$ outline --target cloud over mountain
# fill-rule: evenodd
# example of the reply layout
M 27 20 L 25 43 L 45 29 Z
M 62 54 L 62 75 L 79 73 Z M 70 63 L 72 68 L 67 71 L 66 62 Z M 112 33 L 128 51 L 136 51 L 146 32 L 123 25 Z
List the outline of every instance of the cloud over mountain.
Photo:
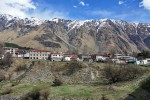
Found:
M 138 6 L 143 7 L 148 10 L 150 10 L 150 0 L 143 0 L 140 4 L 140 5 Z
M 36 4 L 33 4 L 35 3 L 31 1 L 33 0 L 0 0 L 0 13 L 13 15 L 16 16 L 24 17 L 28 17 L 28 12 L 29 10 L 33 10 L 36 9 Z

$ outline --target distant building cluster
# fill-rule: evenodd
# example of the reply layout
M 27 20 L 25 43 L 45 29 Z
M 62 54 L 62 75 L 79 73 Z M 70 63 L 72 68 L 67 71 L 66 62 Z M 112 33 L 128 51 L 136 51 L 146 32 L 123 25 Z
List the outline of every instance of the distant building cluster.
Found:
M 4 47 L 5 53 L 9 53 L 12 54 L 12 57 L 28 59 L 35 60 L 40 60 L 44 59 L 42 60 L 58 61 L 79 61 L 96 62 L 110 63 L 121 64 L 132 64 L 143 65 L 150 64 L 150 58 L 142 59 L 143 60 L 138 60 L 137 58 L 130 56 L 128 56 L 120 54 L 112 54 L 108 53 L 102 54 L 91 54 L 87 55 L 81 54 L 75 54 L 59 52 L 60 53 L 53 53 L 49 51 L 45 50 L 21 50 L 17 48 L 8 47 Z

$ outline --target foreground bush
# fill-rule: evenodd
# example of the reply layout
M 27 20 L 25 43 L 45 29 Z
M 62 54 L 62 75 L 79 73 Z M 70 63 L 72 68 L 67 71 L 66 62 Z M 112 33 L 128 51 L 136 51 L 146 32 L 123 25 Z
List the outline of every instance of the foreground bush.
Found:
M 6 95 L 12 93 L 12 89 L 8 88 L 4 88 L 6 89 L 2 90 L 0 94 L 2 95 Z
M 45 90 L 40 91 L 40 94 L 44 100 L 48 100 L 48 95 L 49 97 L 50 93 L 48 89 L 43 89 Z
M 50 92 L 47 88 L 37 87 L 35 87 L 35 88 L 23 97 L 22 100 L 48 100 L 48 99 Z
M 150 91 L 150 75 L 148 78 L 141 83 L 141 88 L 147 90 L 149 93 Z
M 62 83 L 58 78 L 54 78 L 56 79 L 53 81 L 53 86 L 61 86 L 62 84 Z
M 144 70 L 143 69 L 136 66 L 126 65 L 127 66 L 123 65 L 106 65 L 103 70 L 102 75 L 105 76 L 103 77 L 107 79 L 109 83 L 114 83 L 124 81 L 128 81 L 133 79 L 143 74 L 144 72 Z

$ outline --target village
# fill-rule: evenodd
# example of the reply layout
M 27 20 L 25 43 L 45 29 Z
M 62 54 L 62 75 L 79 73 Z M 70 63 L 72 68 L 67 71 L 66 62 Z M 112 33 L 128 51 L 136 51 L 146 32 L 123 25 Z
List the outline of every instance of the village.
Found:
M 18 58 L 34 60 L 45 60 L 61 62 L 64 61 L 77 61 L 82 62 L 84 61 L 93 63 L 92 62 L 110 63 L 119 64 L 127 64 L 144 65 L 149 65 L 150 63 L 150 58 L 140 59 L 140 60 L 135 57 L 127 55 L 117 54 L 103 53 L 105 54 L 91 54 L 87 55 L 83 54 L 67 53 L 62 52 L 56 53 L 51 53 L 50 51 L 44 50 L 23 50 L 18 48 L 8 47 L 3 47 L 3 48 L 5 52 L 6 53 L 7 53 L 11 54 L 13 58 Z

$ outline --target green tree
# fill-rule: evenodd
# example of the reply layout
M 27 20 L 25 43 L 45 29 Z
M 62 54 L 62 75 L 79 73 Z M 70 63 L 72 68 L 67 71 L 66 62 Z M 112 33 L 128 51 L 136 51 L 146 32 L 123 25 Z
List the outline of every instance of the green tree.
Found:
M 150 56 L 150 52 L 148 51 L 143 50 L 142 52 L 137 54 L 137 57 L 139 58 L 146 59 L 144 58 L 149 58 Z

